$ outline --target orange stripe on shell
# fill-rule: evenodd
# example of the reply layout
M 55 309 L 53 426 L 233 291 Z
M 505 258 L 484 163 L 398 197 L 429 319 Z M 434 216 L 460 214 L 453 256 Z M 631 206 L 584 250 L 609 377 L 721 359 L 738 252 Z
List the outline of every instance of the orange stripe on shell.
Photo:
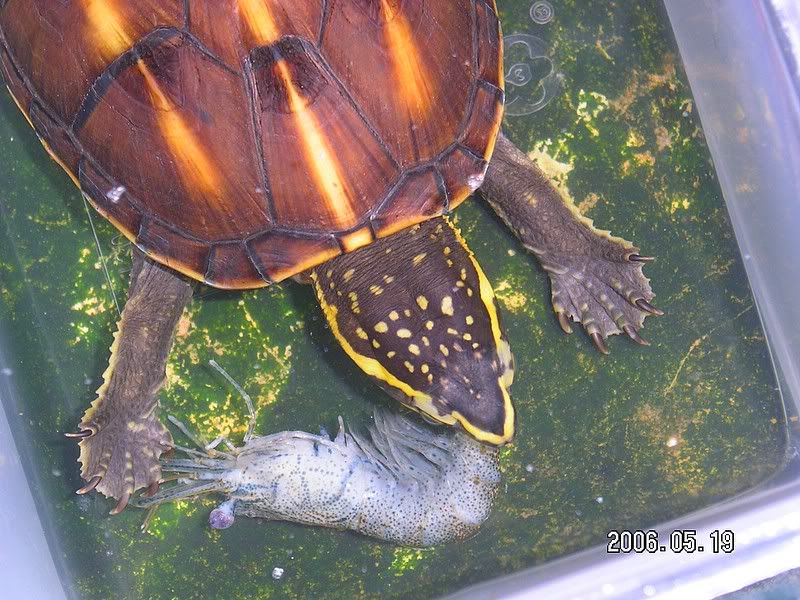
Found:
M 134 43 L 126 29 L 124 20 L 119 18 L 119 10 L 115 6 L 116 0 L 83 0 L 84 7 L 87 19 L 87 38 L 96 40 L 100 59 L 104 65 L 114 60 L 129 49 Z
M 402 95 L 411 115 L 416 118 L 421 119 L 426 117 L 430 111 L 433 97 L 432 80 L 428 75 L 416 44 L 414 35 L 404 15 L 399 11 L 393 17 L 391 7 L 388 0 L 381 0 L 382 9 L 387 19 L 385 26 L 385 34 L 398 84 L 396 88 L 397 93 Z
M 199 187 L 205 196 L 215 198 L 221 196 L 221 178 L 213 162 L 202 149 L 202 145 L 195 134 L 160 87 L 157 80 L 143 61 L 139 59 L 137 66 L 143 76 L 152 102 L 156 110 L 158 123 L 162 134 L 176 160 L 178 168 L 188 189 Z
M 285 61 L 281 60 L 276 63 L 278 74 L 283 81 L 290 109 L 303 142 L 304 149 L 311 174 L 323 196 L 327 209 L 339 229 L 347 229 L 357 224 L 357 216 L 352 200 L 353 195 L 341 173 L 341 167 L 326 138 L 325 132 L 320 126 L 315 114 L 310 110 L 297 90 Z
M 220 196 L 220 185 L 221 179 L 213 162 L 202 149 L 202 144 L 161 88 L 156 78 L 141 58 L 136 64 L 142 74 L 153 105 L 156 110 L 158 125 L 174 157 L 187 189 L 199 188 L 205 196 L 215 198 Z M 84 0 L 84 6 L 91 35 L 97 39 L 101 58 L 106 62 L 112 61 L 133 46 L 133 41 L 125 29 L 124 21 L 115 5 L 115 0 Z
M 254 37 L 254 41 L 259 45 L 267 46 L 273 43 L 281 37 L 280 33 L 272 16 L 262 0 L 238 0 L 238 5 L 241 17 Z

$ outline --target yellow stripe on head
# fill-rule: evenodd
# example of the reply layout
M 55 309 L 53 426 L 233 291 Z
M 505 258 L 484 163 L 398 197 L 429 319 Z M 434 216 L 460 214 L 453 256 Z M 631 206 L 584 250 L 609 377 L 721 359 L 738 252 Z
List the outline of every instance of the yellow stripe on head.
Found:
M 513 361 L 509 344 L 503 337 L 493 289 L 491 284 L 458 229 L 452 224 L 448 218 L 443 217 L 453 231 L 456 238 L 467 254 L 479 279 L 479 292 L 481 300 L 489 316 L 494 343 L 501 361 L 506 369 L 497 380 L 503 395 L 505 420 L 503 426 L 503 434 L 499 435 L 481 430 L 472 425 L 458 412 L 454 410 L 453 415 L 471 435 L 482 441 L 498 445 L 510 441 L 514 434 L 514 426 L 515 412 L 508 389 L 513 382 Z

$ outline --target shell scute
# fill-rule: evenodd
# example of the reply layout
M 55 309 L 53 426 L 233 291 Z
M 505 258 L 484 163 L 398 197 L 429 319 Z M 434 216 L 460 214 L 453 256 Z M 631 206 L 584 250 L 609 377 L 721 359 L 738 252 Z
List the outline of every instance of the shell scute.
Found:
M 327 71 L 311 45 L 296 38 L 287 38 L 265 49 L 253 51 L 252 64 L 263 152 L 273 197 L 276 221 L 281 226 L 301 231 L 347 230 L 364 221 L 374 206 L 375 197 L 383 197 L 398 173 L 398 169 L 333 77 Z
M 148 214 L 173 225 L 190 237 L 211 242 L 240 238 L 262 230 L 269 222 L 266 194 L 261 179 L 249 114 L 247 92 L 241 80 L 216 64 L 183 35 L 177 34 L 152 47 L 140 49 L 140 57 L 111 82 L 79 133 L 80 142 L 91 155 L 105 157 L 104 166 L 113 180 L 124 186 Z M 194 265 L 194 271 L 202 272 L 201 265 Z
M 0 14 L 0 28 L 20 68 L 29 78 L 38 95 L 61 121 L 69 124 L 76 113 L 87 90 L 111 63 L 148 33 L 159 27 L 180 27 L 184 21 L 183 0 L 73 0 L 55 3 L 51 0 L 17 0 L 7 3 Z

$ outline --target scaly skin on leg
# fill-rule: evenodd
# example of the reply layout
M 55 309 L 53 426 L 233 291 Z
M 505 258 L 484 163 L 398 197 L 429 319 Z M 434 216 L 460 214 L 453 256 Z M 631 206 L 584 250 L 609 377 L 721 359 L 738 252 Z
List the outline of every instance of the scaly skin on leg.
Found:
M 311 272 L 318 299 L 334 334 L 348 355 L 394 397 L 439 422 L 460 425 L 479 440 L 495 444 L 508 443 L 514 432 L 514 412 L 508 389 L 513 379 L 513 359 L 499 315 L 491 286 L 458 232 L 445 218 L 435 218 L 380 240 L 364 248 L 331 260 Z
M 190 283 L 146 257 L 134 247 L 128 298 L 111 349 L 111 357 L 96 399 L 85 413 L 79 427 L 79 432 L 68 436 L 80 439 L 81 476 L 89 483 L 77 493 L 86 493 L 94 489 L 119 501 L 112 514 L 123 511 L 133 491 L 147 486 L 154 492 L 161 478 L 159 456 L 172 446 L 171 434 L 158 419 L 158 393 L 164 383 L 166 362 L 178 321 L 192 294 Z
M 639 250 L 629 242 L 593 227 L 591 221 L 581 216 L 569 200 L 564 197 L 530 159 L 501 133 L 481 191 L 494 209 L 514 232 L 526 248 L 536 256 L 551 278 L 553 307 L 563 330 L 568 334 L 572 331 L 568 318 L 581 323 L 599 351 L 609 353 L 604 339 L 611 335 L 624 333 L 639 344 L 648 345 L 638 334 L 647 315 L 664 314 L 650 304 L 654 295 L 642 270 L 643 264 L 653 259 L 639 255 Z

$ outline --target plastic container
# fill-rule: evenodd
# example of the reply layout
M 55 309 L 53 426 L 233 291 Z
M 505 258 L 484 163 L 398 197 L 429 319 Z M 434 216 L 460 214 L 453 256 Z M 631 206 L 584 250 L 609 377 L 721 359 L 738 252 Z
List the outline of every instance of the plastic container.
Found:
M 487 211 L 474 204 L 458 209 L 460 225 L 499 293 L 520 369 L 514 388 L 521 434 L 502 458 L 507 488 L 480 534 L 464 544 L 425 551 L 398 549 L 342 533 L 269 523 L 241 523 L 220 535 L 204 527 L 209 503 L 164 508 L 148 537 L 137 533 L 141 517 L 132 510 L 113 520 L 101 498 L 75 498 L 78 485 L 75 447 L 59 435 L 74 426 L 99 383 L 116 308 L 124 293 L 125 248 L 111 227 L 86 211 L 80 197 L 46 156 L 7 97 L 0 108 L 0 394 L 0 565 L 5 593 L 32 597 L 347 596 L 430 596 L 456 592 L 466 597 L 532 596 L 549 598 L 712 597 L 800 564 L 800 462 L 797 455 L 800 384 L 799 230 L 800 120 L 797 80 L 791 74 L 771 8 L 759 1 L 702 3 L 680 0 L 621 6 L 588 2 L 562 4 L 500 1 L 505 33 L 524 43 L 531 76 L 545 79 L 550 103 L 518 85 L 530 109 L 507 117 L 505 129 L 519 145 L 551 158 L 583 209 L 601 226 L 634 241 L 659 260 L 645 269 L 668 316 L 647 321 L 648 350 L 615 339 L 610 359 L 596 356 L 580 333 L 564 339 L 552 317 L 542 276 L 524 259 L 522 250 Z M 237 398 L 202 362 L 215 357 L 258 399 L 260 432 L 334 425 L 337 413 L 357 424 L 381 396 L 338 351 L 307 290 L 291 286 L 234 296 L 204 290 L 189 316 L 192 330 L 178 341 L 163 406 L 206 431 L 240 430 L 246 418 Z M 712 530 L 733 531 L 736 551 L 608 555 L 603 538 L 609 529 L 657 530 L 665 547 L 674 530 L 693 530 L 706 543 Z M 667 12 L 680 52 L 680 63 L 671 59 Z M 508 74 L 524 85 L 528 70 Z M 707 159 L 704 138 L 713 159 L 716 179 Z M 536 58 L 550 49 L 551 65 Z M 685 90 L 681 62 L 692 86 Z

